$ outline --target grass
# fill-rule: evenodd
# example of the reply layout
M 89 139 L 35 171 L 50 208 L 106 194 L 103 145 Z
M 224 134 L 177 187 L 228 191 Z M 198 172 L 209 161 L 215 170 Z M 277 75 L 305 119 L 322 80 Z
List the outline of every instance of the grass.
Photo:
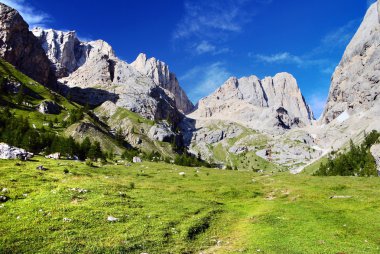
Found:
M 0 189 L 7 188 L 10 199 L 0 210 L 0 253 L 201 253 L 380 253 L 379 221 L 377 215 L 380 211 L 380 198 L 378 194 L 379 178 L 333 177 L 323 178 L 306 175 L 291 175 L 287 173 L 262 174 L 246 171 L 235 171 L 182 167 L 161 163 L 143 163 L 130 166 L 110 164 L 91 168 L 80 162 L 47 160 L 37 156 L 33 162 L 0 161 Z M 334 195 L 353 196 L 346 199 L 329 199 Z M 50 170 L 43 172 L 34 169 L 41 164 Z M 120 219 L 116 222 L 107 222 L 108 215 Z M 79 193 L 80 188 L 88 191 Z M 182 177 L 179 172 L 186 172 Z M 66 175 L 64 169 L 70 171 Z
M 44 125 L 47 126 L 49 121 L 53 122 L 54 121 L 61 122 L 69 115 L 68 110 L 79 108 L 78 104 L 72 103 L 62 96 L 53 92 L 47 88 L 33 80 L 19 71 L 13 66 L 0 58 L 0 79 L 8 80 L 21 83 L 29 92 L 32 95 L 24 95 L 23 100 L 31 106 L 19 105 L 15 102 L 15 95 L 5 94 L 0 94 L 0 100 L 11 106 L 11 111 L 17 116 L 28 117 L 31 124 L 34 124 L 40 130 Z M 60 105 L 63 109 L 59 115 L 45 115 L 37 111 L 36 108 L 42 101 L 54 101 Z M 61 132 L 64 128 L 55 128 L 55 131 Z

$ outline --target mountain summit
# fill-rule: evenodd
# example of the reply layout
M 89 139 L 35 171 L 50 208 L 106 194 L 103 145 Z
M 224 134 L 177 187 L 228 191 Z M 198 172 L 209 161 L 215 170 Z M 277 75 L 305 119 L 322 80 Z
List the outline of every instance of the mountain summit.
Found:
M 314 118 L 313 113 L 310 108 L 306 103 L 295 78 L 290 73 L 280 73 L 272 77 L 267 77 L 261 80 L 257 76 L 244 77 L 239 79 L 232 77 L 228 80 L 212 94 L 200 100 L 197 110 L 189 116 L 198 119 L 214 119 L 234 121 L 255 129 L 259 129 L 263 130 L 280 127 L 280 129 L 290 129 L 296 127 L 302 127 L 311 124 Z

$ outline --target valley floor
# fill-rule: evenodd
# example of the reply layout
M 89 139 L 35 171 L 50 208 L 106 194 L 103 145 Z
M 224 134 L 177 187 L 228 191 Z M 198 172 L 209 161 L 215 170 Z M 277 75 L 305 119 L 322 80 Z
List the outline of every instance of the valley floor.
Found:
M 379 178 L 329 177 L 314 177 L 306 174 L 292 175 L 288 173 L 260 174 L 252 172 L 224 171 L 212 169 L 182 167 L 161 163 L 147 163 L 127 165 L 109 165 L 90 167 L 81 162 L 47 160 L 38 156 L 32 162 L 0 161 L 0 189 L 7 188 L 0 195 L 6 195 L 12 199 L 0 205 L 0 253 L 197 253 L 380 253 L 380 247 L 380 211 Z M 44 165 L 48 171 L 36 171 L 37 165 Z M 114 222 L 108 222 L 108 216 L 118 219 Z

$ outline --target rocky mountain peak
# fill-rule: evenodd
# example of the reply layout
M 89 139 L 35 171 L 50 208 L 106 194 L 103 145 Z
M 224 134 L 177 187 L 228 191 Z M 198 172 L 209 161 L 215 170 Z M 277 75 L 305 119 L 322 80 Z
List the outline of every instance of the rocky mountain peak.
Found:
M 261 80 L 257 76 L 244 77 L 239 79 L 235 77 L 230 78 L 212 94 L 204 98 L 199 101 L 198 108 L 190 117 L 198 119 L 214 119 L 234 121 L 256 129 L 279 127 L 287 129 L 297 126 L 302 126 L 310 124 L 313 119 L 313 114 L 310 108 L 306 103 L 295 79 L 291 74 L 285 73 L 280 73 L 272 77 L 267 77 Z
M 29 27 L 28 25 L 17 11 L 10 7 L 0 2 L 0 57 L 1 57 L 12 64 L 22 72 L 44 85 L 53 85 L 55 82 L 55 78 L 53 73 L 50 69 L 50 62 L 40 44 L 33 34 L 29 31 Z
M 348 46 L 340 63 L 336 69 L 332 77 L 328 101 L 321 119 L 323 123 L 329 123 L 344 113 L 350 115 L 370 109 L 379 101 L 380 88 L 379 84 L 380 80 L 380 35 L 379 6 L 379 2 L 373 4 L 368 10 L 358 30 Z
M 194 107 L 192 103 L 188 98 L 186 94 L 180 86 L 176 75 L 169 70 L 169 66 L 165 63 L 155 58 L 147 58 L 146 54 L 141 53 L 134 62 L 131 63 L 131 66 L 144 75 L 145 75 L 152 79 L 155 83 L 157 85 L 171 92 L 175 99 L 177 108 L 184 113 L 188 113 L 192 111 Z

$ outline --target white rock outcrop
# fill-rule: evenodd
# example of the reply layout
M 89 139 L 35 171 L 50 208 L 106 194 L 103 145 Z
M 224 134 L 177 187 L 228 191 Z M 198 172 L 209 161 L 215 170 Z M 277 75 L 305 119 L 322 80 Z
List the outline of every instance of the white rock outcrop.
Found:
M 239 79 L 235 78 L 231 78 L 211 95 L 204 98 L 199 101 L 198 108 L 195 112 L 188 116 L 198 120 L 205 119 L 217 119 L 237 122 L 251 128 L 262 130 L 275 128 L 288 129 L 295 127 L 300 127 L 311 124 L 314 118 L 310 107 L 307 105 L 295 79 L 291 74 L 285 73 L 280 73 L 273 77 L 267 77 L 261 80 L 255 76 L 245 77 Z
M 33 157 L 33 153 L 30 153 L 23 149 L 11 146 L 5 143 L 0 143 L 0 159 L 20 159 L 25 160 L 29 159 Z
M 339 65 L 336 69 L 333 75 L 327 104 L 322 117 L 322 123 L 329 123 L 344 112 L 348 112 L 350 115 L 367 110 L 379 103 L 380 85 L 380 24 L 378 7 L 379 8 L 379 2 L 373 4 L 368 10 L 363 21 L 355 35 L 349 44 Z
M 64 85 L 62 89 L 67 87 L 71 88 L 70 96 L 77 101 L 94 105 L 98 105 L 108 100 L 114 102 L 117 106 L 125 108 L 140 114 L 146 118 L 158 120 L 170 118 L 174 123 L 180 119 L 180 111 L 185 112 L 192 110 L 192 105 L 183 91 L 180 87 L 174 74 L 170 72 L 167 65 L 154 59 L 147 60 L 142 53 L 132 65 L 118 58 L 109 44 L 102 40 L 83 42 L 78 39 L 75 32 L 64 32 L 51 30 L 34 29 L 33 33 L 38 37 L 59 78 L 59 82 Z
M 131 63 L 131 67 L 132 66 L 141 73 L 147 76 L 153 80 L 157 85 L 163 88 L 172 93 L 175 99 L 176 105 L 179 110 L 186 114 L 191 112 L 194 108 L 194 106 L 187 96 L 183 89 L 180 86 L 177 78 L 175 74 L 170 71 L 168 65 L 163 62 L 158 60 L 155 58 L 149 58 L 148 60 L 146 54 L 141 53 L 134 62 Z
M 149 131 L 148 136 L 150 139 L 155 140 L 162 142 L 172 142 L 175 138 L 176 134 L 172 131 L 170 126 L 167 122 L 163 121 L 163 122 L 155 124 L 155 125 L 151 127 Z

